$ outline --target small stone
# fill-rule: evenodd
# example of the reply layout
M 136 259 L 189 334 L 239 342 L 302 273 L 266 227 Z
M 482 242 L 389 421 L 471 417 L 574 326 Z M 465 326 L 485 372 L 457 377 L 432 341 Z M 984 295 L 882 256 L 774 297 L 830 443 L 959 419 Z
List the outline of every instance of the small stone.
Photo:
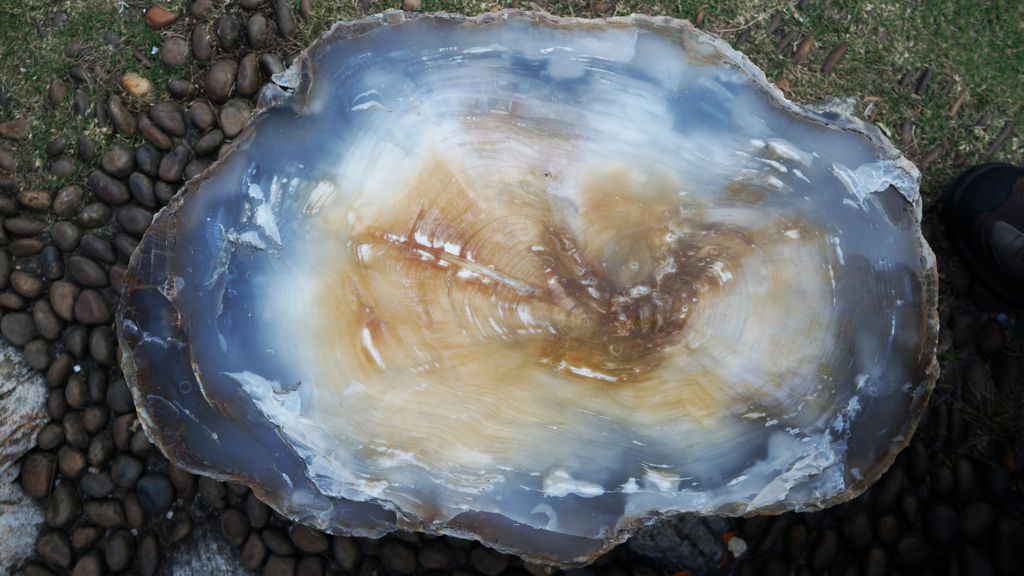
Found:
M 112 178 L 105 173 L 99 170 L 93 170 L 88 177 L 88 184 L 94 194 L 101 200 L 107 204 L 112 205 L 118 205 L 126 203 L 130 200 L 130 195 L 125 185 L 121 182 Z
M 346 536 L 334 536 L 332 539 L 332 550 L 334 558 L 342 568 L 342 569 L 351 574 L 360 563 L 362 556 L 360 548 L 354 539 Z
M 835 531 L 827 527 L 818 532 L 817 539 L 810 557 L 812 568 L 820 572 L 824 571 L 827 567 L 831 566 L 838 552 L 838 540 Z
M 172 518 L 170 530 L 167 537 L 171 543 L 179 541 L 186 537 L 191 532 L 192 524 L 187 514 L 175 514 Z
M 294 18 L 292 14 L 291 3 L 289 0 L 275 0 L 275 6 L 278 25 L 278 29 L 282 36 L 287 37 L 291 36 L 295 29 Z
M 876 533 L 879 541 L 885 544 L 892 544 L 899 538 L 899 521 L 893 514 L 887 514 L 879 517 L 876 529 Z
M 199 493 L 205 503 L 211 507 L 217 509 L 222 509 L 225 505 L 225 499 L 226 489 L 223 483 L 217 481 L 205 476 L 200 476 L 198 482 Z
M 101 166 L 106 173 L 117 178 L 123 178 L 128 176 L 134 168 L 134 155 L 132 151 L 119 144 L 113 144 L 107 148 L 101 156 L 100 162 Z
M 45 287 L 44 281 L 33 274 L 20 270 L 16 270 L 11 273 L 9 281 L 12 288 L 20 295 L 31 300 L 38 297 L 43 293 Z
M 88 520 L 101 527 L 106 528 L 113 528 L 125 525 L 125 518 L 121 501 L 116 499 L 105 499 L 86 502 L 83 507 L 85 516 Z
M 10 243 L 8 247 L 10 254 L 16 257 L 21 258 L 34 255 L 39 253 L 45 245 L 37 238 L 19 238 Z
M 305 556 L 300 559 L 297 565 L 296 576 L 324 576 L 324 560 L 319 556 Z
M 51 157 L 56 157 L 61 155 L 66 151 L 67 145 L 65 139 L 59 136 L 58 136 L 48 142 L 44 152 Z M 4 150 L 4 146 L 0 143 L 0 154 Z M 1 161 L 0 163 L 0 167 L 3 167 Z
M 45 518 L 48 525 L 52 528 L 63 528 L 79 517 L 81 510 L 81 504 L 73 484 L 69 482 L 63 482 L 55 486 L 46 503 Z
M 848 44 L 844 42 L 835 47 L 826 58 L 821 68 L 821 73 L 827 75 L 831 74 L 842 61 L 845 56 L 848 49 Z
M 290 556 L 295 554 L 295 547 L 287 536 L 278 530 L 269 528 L 261 531 L 261 537 L 264 543 L 270 551 L 276 554 L 284 556 Z
M 49 367 L 53 359 L 54 353 L 53 345 L 48 341 L 41 339 L 30 341 L 25 347 L 24 352 L 26 363 L 35 370 L 43 372 Z
M 13 150 L 4 145 L 0 144 L 0 169 L 10 172 L 14 172 L 17 168 L 18 163 Z M 48 144 L 47 150 L 49 150 L 49 146 Z M 62 151 L 56 153 L 60 154 Z M 52 156 L 57 154 L 51 154 Z
M 103 431 L 90 439 L 86 454 L 90 465 L 96 467 L 101 467 L 106 465 L 115 452 L 112 435 L 109 431 Z
M 58 80 L 52 80 L 48 87 L 48 100 L 50 105 L 55 108 L 60 106 L 63 102 L 66 96 L 66 89 L 62 83 Z
M 32 498 L 39 499 L 46 497 L 49 493 L 54 477 L 56 460 L 52 454 L 44 452 L 33 452 L 26 458 L 22 464 L 20 478 L 20 484 L 26 495 Z
M 72 372 L 75 361 L 74 357 L 68 352 L 60 352 L 48 370 L 45 378 L 48 386 L 55 388 L 64 384 Z M 40 445 L 42 449 L 49 449 L 44 446 Z
M 94 288 L 107 286 L 109 282 L 106 271 L 92 259 L 82 256 L 72 256 L 67 260 L 68 269 L 72 275 L 81 285 Z
M 128 260 L 134 252 L 138 244 L 139 240 L 136 238 L 127 234 L 120 233 L 115 236 L 114 246 L 115 244 L 117 251 L 126 260 Z M 111 271 L 112 280 L 113 282 L 113 268 Z
M 84 415 L 79 411 L 74 411 L 66 414 L 63 420 L 65 438 L 69 444 L 77 448 L 87 448 L 89 444 L 89 437 L 84 425 Z
M 279 556 L 273 553 L 268 559 L 262 574 L 264 576 L 295 576 L 296 563 L 294 558 Z
M 53 531 L 46 531 L 36 540 L 36 551 L 42 560 L 53 567 L 62 568 L 66 570 L 71 567 L 73 559 L 73 555 L 69 539 L 63 532 Z
M 324 534 L 324 533 L 301 524 L 294 524 L 289 531 L 289 536 L 293 543 L 302 551 L 311 554 L 318 554 L 327 551 L 330 545 L 328 538 Z
M 960 528 L 963 534 L 968 538 L 976 541 L 989 533 L 995 521 L 995 514 L 993 508 L 986 502 L 980 501 L 974 502 L 965 506 L 961 513 L 960 524 Z
M 136 148 L 135 155 L 135 160 L 138 170 L 149 177 L 157 177 L 159 163 L 161 158 L 161 154 L 155 147 L 150 144 L 145 144 Z
M 127 72 L 121 76 L 121 85 L 128 93 L 135 97 L 142 98 L 153 92 L 153 83 L 148 79 L 135 72 Z
M 29 130 L 29 125 L 27 120 L 23 115 L 16 118 L 2 123 L 0 123 L 0 138 L 12 140 L 23 140 L 28 136 Z
M 249 53 L 242 58 L 238 67 L 236 79 L 236 89 L 238 94 L 245 97 L 250 97 L 254 95 L 260 86 L 260 82 L 258 62 L 258 57 L 256 53 Z
M 208 155 L 216 151 L 224 141 L 224 134 L 219 128 L 208 132 L 198 139 L 194 145 L 194 150 L 197 155 L 203 156 Z
M 221 531 L 227 541 L 234 546 L 240 546 L 245 543 L 251 528 L 247 516 L 242 512 L 234 508 L 228 508 L 222 513 L 220 523 Z
M 150 515 L 163 515 L 170 507 L 173 500 L 173 488 L 170 481 L 166 476 L 155 474 L 147 474 L 138 480 L 136 491 L 142 509 Z
M 274 53 L 266 53 L 260 55 L 259 60 L 260 65 L 265 73 L 268 75 L 273 75 L 285 71 L 284 63 L 280 56 Z
M 83 419 L 86 430 L 91 434 L 95 434 L 105 427 L 109 419 L 109 411 L 102 405 L 93 404 L 85 408 Z
M 12 234 L 23 236 L 33 236 L 41 233 L 47 229 L 47 222 L 30 217 L 15 217 L 9 218 L 3 221 L 3 225 L 6 230 Z
M 158 171 L 158 175 L 160 179 L 166 182 L 173 183 L 179 182 L 182 178 L 183 170 L 190 157 L 189 149 L 186 146 L 179 144 L 166 154 L 161 160 Z
M 4 315 L 0 322 L 0 333 L 12 344 L 19 347 L 23 347 L 37 336 L 37 332 L 32 318 L 29 314 L 22 312 L 14 312 Z
M 421 0 L 403 0 L 403 10 L 410 11 L 419 11 L 421 8 Z
M 887 557 L 884 549 L 877 546 L 873 546 L 865 556 L 863 572 L 864 576 L 885 576 L 887 573 Z
M 256 13 L 248 19 L 246 28 L 248 41 L 251 47 L 255 50 L 259 50 L 263 48 L 267 38 L 268 22 L 265 16 L 261 13 Z
M 190 12 L 192 16 L 198 19 L 202 19 L 209 15 L 213 8 L 211 0 L 195 0 L 190 7 Z
M 160 558 L 160 550 L 158 540 L 155 535 L 150 532 L 146 532 L 139 540 L 137 552 L 137 566 L 139 573 L 143 576 L 154 576 L 159 568 Z
M 87 95 L 83 90 L 76 90 L 72 104 L 74 113 L 78 116 L 86 116 L 90 110 L 91 104 Z
M 233 138 L 239 134 L 247 125 L 252 114 L 252 107 L 248 102 L 243 100 L 233 99 L 226 103 L 222 108 L 219 116 L 221 129 L 227 138 Z
M 143 138 L 157 148 L 164 150 L 168 150 L 172 147 L 173 143 L 170 137 L 159 128 L 152 120 L 149 115 L 143 113 L 138 115 L 138 129 Z
M 215 21 L 214 29 L 220 48 L 225 51 L 232 51 L 237 47 L 241 32 L 241 27 L 237 18 L 231 14 L 224 14 Z
M 63 327 L 47 300 L 41 299 L 36 301 L 33 307 L 33 319 L 39 333 L 45 338 L 52 341 L 59 339 Z M 46 248 L 52 248 L 51 245 Z
M 238 0 L 241 7 L 247 10 L 254 10 L 262 6 L 265 2 L 265 0 Z
M 900 540 L 897 546 L 897 564 L 903 569 L 907 571 L 914 572 L 919 570 L 926 564 L 931 553 L 926 544 L 923 537 L 915 533 L 906 535 Z
M 224 59 L 216 61 L 212 64 L 204 82 L 205 91 L 210 98 L 216 102 L 222 102 L 227 100 L 231 95 L 234 85 L 237 69 L 237 65 L 234 60 Z
M 201 131 L 205 131 L 212 127 L 216 121 L 216 114 L 212 106 L 204 101 L 197 101 L 192 103 L 187 112 L 188 120 Z
M 134 488 L 143 472 L 143 463 L 134 457 L 126 455 L 119 455 L 114 459 L 110 469 L 111 479 L 118 486 L 125 489 L 130 489 Z
M 125 231 L 140 239 L 149 226 L 153 217 L 153 213 L 147 209 L 134 205 L 128 205 L 117 210 L 117 221 Z
M 17 197 L 19 204 L 33 211 L 45 212 L 50 208 L 51 202 L 51 196 L 50 191 L 34 189 L 28 189 L 20 192 Z
M 98 551 L 93 551 L 79 558 L 71 572 L 71 576 L 102 576 L 104 572 L 102 560 Z
M 977 488 L 973 464 L 970 459 L 963 457 L 959 457 L 956 461 L 954 468 L 954 475 L 955 479 L 954 490 L 957 499 L 961 501 L 967 501 L 972 497 Z
M 152 179 L 140 172 L 133 172 L 128 179 L 128 186 L 133 198 L 141 205 L 150 208 L 155 208 L 157 203 L 154 192 Z
M 68 178 L 74 174 L 76 167 L 75 161 L 71 158 L 63 156 L 54 160 L 49 167 L 49 173 L 57 178 Z
M 106 326 L 99 326 L 92 329 L 89 334 L 89 353 L 92 357 L 94 361 L 101 365 L 108 366 L 113 365 L 115 361 L 115 351 L 116 347 L 113 332 Z
M 55 450 L 64 442 L 63 431 L 60 425 L 51 421 L 43 427 L 37 435 L 37 446 L 43 450 Z
M 73 308 L 79 292 L 79 288 L 70 282 L 57 281 L 52 284 L 50 288 L 49 297 L 50 303 L 55 313 L 61 318 L 66 321 L 71 321 L 73 318 Z
M 794 52 L 793 59 L 794 63 L 798 64 L 804 61 L 808 56 L 815 46 L 815 40 L 813 36 L 805 36 L 798 44 Z
M 454 556 L 454 551 L 451 545 L 443 538 L 433 539 L 423 543 L 419 550 L 418 558 L 420 565 L 429 570 L 446 570 L 451 563 Z
M 164 39 L 159 51 L 160 61 L 167 66 L 174 68 L 180 68 L 185 66 L 188 62 L 189 46 L 185 39 L 177 36 L 172 36 Z
M 177 99 L 184 100 L 194 97 L 196 92 L 196 86 L 189 80 L 182 78 L 170 78 L 167 83 L 167 90 L 172 97 Z
M 135 409 L 133 400 L 130 392 L 124 379 L 120 377 L 111 379 L 110 384 L 107 388 L 105 394 L 105 401 L 108 407 L 116 414 L 133 413 Z
M 872 489 L 871 498 L 873 508 L 878 511 L 886 511 L 891 509 L 897 501 L 902 490 L 904 478 L 902 467 L 894 465 L 885 474 Z
M 164 101 L 156 104 L 150 108 L 149 115 L 157 126 L 164 131 L 175 136 L 184 136 L 186 132 L 184 115 L 181 109 L 177 104 L 168 101 Z
M 113 571 L 119 571 L 124 570 L 129 567 L 134 557 L 135 545 L 134 539 L 130 533 L 126 530 L 117 530 L 108 538 L 104 550 L 104 557 L 108 568 Z
M 200 61 L 205 62 L 209 61 L 212 56 L 213 52 L 210 35 L 204 25 L 198 24 L 193 29 L 190 36 L 190 40 L 192 53 L 195 58 Z
M 417 568 L 416 559 L 416 555 L 412 547 L 405 543 L 395 540 L 388 540 L 382 545 L 378 556 L 388 572 L 392 574 L 407 575 L 415 573 Z M 473 564 L 479 570 L 481 570 L 474 559 Z M 471 561 L 476 557 L 471 554 Z M 507 566 L 507 558 L 505 561 Z M 485 559 L 485 566 L 487 566 Z
M 87 162 L 91 162 L 95 156 L 95 144 L 93 140 L 86 136 L 82 135 L 77 138 L 76 143 L 76 153 L 80 159 Z
M 136 120 L 123 104 L 120 97 L 116 95 L 111 95 L 107 101 L 107 109 L 109 116 L 111 122 L 116 131 L 125 136 L 133 136 L 136 130 Z
M 860 509 L 848 515 L 844 521 L 844 532 L 851 546 L 856 549 L 860 549 L 865 548 L 871 544 L 873 537 L 873 533 L 871 519 L 866 511 Z
M 254 532 L 249 534 L 242 548 L 240 559 L 242 567 L 247 570 L 255 571 L 261 567 L 266 559 L 268 552 L 266 547 L 259 535 Z
M 57 467 L 61 475 L 67 478 L 76 479 L 87 466 L 87 461 L 83 452 L 72 447 L 65 445 L 58 450 L 57 459 Z
M 176 14 L 158 5 L 154 5 L 147 10 L 145 14 L 145 22 L 151 29 L 158 30 L 169 26 L 175 23 L 179 17 Z

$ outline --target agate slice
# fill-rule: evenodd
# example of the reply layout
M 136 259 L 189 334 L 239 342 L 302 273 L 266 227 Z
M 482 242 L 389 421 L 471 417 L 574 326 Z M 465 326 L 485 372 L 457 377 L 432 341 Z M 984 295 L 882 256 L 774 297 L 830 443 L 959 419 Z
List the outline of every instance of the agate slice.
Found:
M 848 116 L 815 113 L 788 102 L 742 54 L 685 22 L 663 18 L 565 19 L 543 14 L 505 12 L 474 17 L 389 13 L 335 26 L 261 95 L 261 111 L 225 158 L 194 180 L 159 214 L 131 260 L 119 321 L 123 365 L 147 432 L 173 463 L 202 474 L 243 483 L 282 514 L 331 532 L 375 537 L 396 529 L 469 537 L 540 563 L 584 564 L 657 517 L 677 513 L 747 515 L 818 509 L 852 498 L 877 479 L 912 435 L 935 376 L 936 274 L 933 255 L 921 236 L 917 171 L 876 129 Z

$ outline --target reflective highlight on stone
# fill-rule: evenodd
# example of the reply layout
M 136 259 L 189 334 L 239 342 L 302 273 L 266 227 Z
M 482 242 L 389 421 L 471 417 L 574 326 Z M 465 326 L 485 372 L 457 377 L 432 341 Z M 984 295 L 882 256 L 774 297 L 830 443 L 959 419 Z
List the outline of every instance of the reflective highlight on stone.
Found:
M 582 564 L 621 541 L 647 519 L 677 512 L 738 515 L 817 509 L 852 498 L 877 479 L 910 438 L 935 376 L 936 277 L 933 255 L 921 236 L 917 171 L 873 128 L 851 117 L 813 113 L 790 103 L 739 52 L 681 21 L 638 16 L 594 21 L 509 12 L 467 18 L 390 13 L 336 26 L 261 95 L 263 108 L 229 156 L 195 180 L 156 219 L 131 261 L 119 322 L 123 363 L 147 431 L 170 459 L 196 472 L 246 483 L 282 514 L 330 531 L 373 536 L 398 528 L 469 537 L 539 562 Z

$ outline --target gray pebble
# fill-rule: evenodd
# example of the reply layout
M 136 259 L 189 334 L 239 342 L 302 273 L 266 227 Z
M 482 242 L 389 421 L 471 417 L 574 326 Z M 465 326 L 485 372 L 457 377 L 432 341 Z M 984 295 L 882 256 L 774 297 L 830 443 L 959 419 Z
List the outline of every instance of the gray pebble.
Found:
M 12 344 L 19 347 L 23 347 L 38 335 L 32 317 L 28 313 L 20 312 L 13 312 L 3 316 L 0 320 L 0 333 Z
M 260 86 L 260 79 L 258 61 L 258 57 L 256 53 L 247 53 L 241 60 L 237 69 L 236 82 L 236 89 L 239 96 L 250 97 L 254 95 Z
M 245 505 L 247 515 L 252 526 L 256 528 L 262 528 L 266 526 L 270 518 L 270 508 L 264 503 L 253 493 L 249 492 L 246 497 L 246 501 Z
M 274 53 L 266 53 L 259 56 L 259 63 L 263 70 L 267 75 L 271 75 L 279 73 L 285 70 L 284 62 L 278 54 Z
M 52 362 L 54 355 L 54 348 L 51 343 L 43 339 L 37 339 L 30 342 L 25 346 L 24 355 L 27 364 L 35 370 L 42 372 L 46 371 Z
M 215 152 L 224 141 L 224 133 L 219 129 L 214 129 L 201 136 L 196 142 L 194 146 L 194 150 L 197 155 L 205 156 Z
M 88 433 L 95 434 L 105 427 L 109 420 L 109 412 L 103 405 L 94 404 L 85 408 L 83 412 L 83 423 Z
M 186 146 L 180 144 L 175 147 L 163 157 L 159 165 L 158 174 L 161 180 L 171 183 L 179 182 L 182 178 L 182 172 L 190 157 L 190 152 Z
M 100 170 L 93 170 L 88 177 L 88 185 L 97 198 L 110 205 L 118 205 L 126 203 L 130 200 L 130 195 L 125 185 L 121 182 L 112 178 Z
M 248 41 L 251 47 L 256 50 L 262 49 L 267 40 L 268 22 L 265 16 L 261 13 L 257 13 L 250 17 L 246 26 Z
M 30 217 L 14 217 L 12 218 L 7 218 L 3 223 L 6 230 L 12 234 L 23 236 L 33 236 L 42 233 L 47 227 L 46 222 Z
M 111 329 L 106 326 L 99 326 L 92 329 L 89 334 L 89 352 L 93 359 L 98 363 L 106 366 L 113 365 L 115 361 L 115 346 L 114 337 Z
M 113 444 L 112 434 L 108 431 L 103 431 L 90 439 L 86 453 L 87 459 L 91 466 L 98 467 L 105 466 L 115 452 L 115 448 Z
M 98 472 L 87 472 L 82 478 L 79 483 L 83 493 L 92 498 L 104 498 L 110 495 L 114 491 L 115 487 L 109 475 L 105 470 Z
M 210 99 L 216 102 L 222 102 L 227 100 L 231 95 L 234 85 L 237 69 L 237 65 L 234 60 L 226 59 L 222 59 L 214 62 L 211 66 L 207 74 L 204 84 L 205 90 Z
M 46 452 L 32 452 L 23 461 L 20 474 L 20 484 L 25 494 L 32 498 L 39 499 L 46 497 L 50 492 L 56 469 L 56 459 L 53 454 Z
M 121 227 L 127 232 L 139 238 L 141 238 L 152 221 L 153 216 L 152 212 L 140 206 L 134 205 L 129 205 L 118 209 L 116 218 Z
M 220 125 L 225 137 L 229 138 L 233 138 L 239 134 L 247 125 L 252 114 L 252 106 L 246 101 L 237 99 L 233 99 L 226 103 L 222 108 L 219 115 Z
M 268 559 L 262 574 L 264 576 L 295 576 L 296 562 L 294 558 L 279 556 L 273 553 Z
M 153 515 L 162 515 L 169 509 L 173 500 L 173 488 L 170 481 L 166 476 L 155 474 L 148 474 L 141 477 L 136 485 L 136 492 L 142 509 L 147 513 Z
M 270 551 L 276 554 L 284 556 L 290 556 L 295 554 L 295 547 L 285 534 L 276 529 L 268 528 L 261 531 L 261 537 L 264 543 Z
M 328 538 L 321 532 L 301 524 L 294 524 L 289 531 L 289 536 L 293 543 L 302 551 L 311 554 L 316 554 L 326 552 L 330 545 Z
M 228 508 L 221 514 L 220 521 L 221 532 L 229 543 L 234 546 L 240 546 L 244 544 L 249 535 L 250 529 L 250 525 L 247 516 L 239 510 L 234 508 Z
M 173 146 L 173 142 L 169 136 L 155 124 L 149 115 L 141 112 L 138 116 L 138 129 L 143 138 L 157 148 L 163 150 L 168 150 Z
M 119 144 L 113 144 L 106 149 L 101 156 L 100 160 L 101 168 L 108 174 L 117 178 L 123 178 L 129 175 L 134 168 L 134 155 L 132 151 L 125 147 Z
M 198 24 L 193 29 L 190 36 L 192 53 L 195 58 L 200 61 L 205 62 L 209 61 L 213 53 L 210 36 L 204 25 Z
M 120 500 L 114 499 L 99 500 L 86 502 L 83 507 L 85 517 L 98 526 L 105 528 L 113 528 L 125 525 L 125 519 L 122 505 Z
M 137 561 L 136 565 L 140 576 L 153 576 L 157 573 L 160 562 L 160 550 L 158 540 L 155 535 L 147 531 L 139 540 L 137 552 Z
M 350 573 L 354 571 L 361 561 L 362 555 L 359 547 L 354 538 L 343 536 L 334 536 L 332 539 L 332 551 L 335 559 L 343 570 Z
M 64 442 L 63 431 L 60 425 L 54 422 L 49 422 L 41 429 L 37 435 L 37 445 L 40 449 L 49 451 L 57 449 Z
M 111 95 L 107 101 L 107 109 L 111 123 L 116 131 L 125 136 L 133 136 L 136 130 L 136 120 L 123 104 L 120 97 L 116 95 Z
M 134 199 L 143 206 L 149 208 L 155 208 L 157 203 L 154 192 L 152 180 L 146 175 L 140 172 L 134 172 L 129 176 L 128 183 L 129 189 Z
M 63 326 L 47 300 L 39 299 L 33 306 L 33 320 L 39 334 L 43 337 L 49 340 L 56 340 L 60 338 Z
M 119 571 L 124 570 L 130 566 L 134 556 L 135 546 L 134 538 L 128 531 L 123 529 L 113 532 L 107 540 L 104 550 L 104 557 L 108 568 L 113 571 Z
M 45 512 L 46 523 L 52 528 L 63 528 L 79 517 L 81 510 L 81 504 L 73 484 L 69 482 L 63 482 L 55 486 L 46 503 Z
M 88 464 L 84 453 L 77 449 L 67 445 L 65 445 L 58 450 L 57 459 L 57 467 L 63 477 L 71 479 L 77 479 L 86 468 Z M 67 432 L 65 427 L 65 438 Z
M 72 256 L 67 261 L 68 269 L 71 274 L 81 285 L 89 287 L 106 287 L 109 283 L 107 273 L 100 264 L 91 259 L 84 256 Z
M 36 540 L 36 551 L 42 560 L 53 567 L 62 568 L 66 570 L 72 566 L 73 555 L 69 539 L 63 532 L 47 530 Z
M 241 32 L 241 26 L 237 18 L 231 14 L 224 14 L 215 21 L 214 30 L 217 37 L 219 46 L 225 51 L 230 51 L 237 47 Z
M 258 570 L 263 564 L 268 554 L 268 550 L 259 535 L 254 532 L 249 534 L 242 548 L 240 556 L 240 561 L 243 568 L 247 570 L 254 571 Z
M 78 157 L 85 162 L 91 162 L 95 156 L 95 144 L 93 140 L 85 135 L 81 135 L 76 140 L 76 152 Z
M 184 66 L 188 63 L 188 44 L 185 39 L 177 36 L 172 36 L 164 39 L 159 52 L 160 60 L 163 64 L 172 68 L 180 68 Z
M 211 105 L 204 101 L 196 101 L 191 104 L 188 110 L 187 114 L 189 121 L 201 131 L 205 131 L 214 126 L 216 119 L 216 114 Z
M 122 414 L 134 412 L 134 404 L 129 390 L 125 381 L 121 376 L 110 380 L 110 383 L 106 391 L 106 405 L 116 414 Z
M 63 258 L 57 247 L 53 246 L 45 246 L 40 253 L 40 264 L 44 277 L 49 280 L 57 280 L 63 277 L 65 271 Z
M 174 98 L 181 100 L 185 100 L 193 98 L 196 92 L 196 88 L 195 84 L 188 80 L 183 78 L 171 78 L 167 83 L 167 88 L 170 95 Z
M 121 454 L 115 457 L 111 465 L 111 477 L 114 483 L 121 488 L 130 489 L 134 488 L 143 472 L 143 463 L 135 457 Z
M 135 158 L 137 169 L 144 174 L 150 177 L 156 177 L 158 172 L 159 163 L 161 158 L 161 153 L 155 147 L 150 144 L 144 144 L 136 149 L 135 154 Z
M 151 107 L 148 113 L 151 118 L 158 127 L 169 134 L 176 136 L 185 136 L 185 122 L 184 115 L 181 109 L 177 104 L 167 101 L 163 101 L 158 103 Z

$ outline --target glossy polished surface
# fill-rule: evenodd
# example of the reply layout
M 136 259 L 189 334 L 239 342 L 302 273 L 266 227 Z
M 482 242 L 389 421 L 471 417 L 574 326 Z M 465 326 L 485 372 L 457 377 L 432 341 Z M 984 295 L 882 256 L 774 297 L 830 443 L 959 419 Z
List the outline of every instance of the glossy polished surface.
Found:
M 816 115 L 787 102 L 739 52 L 679 21 L 641 17 L 591 21 L 506 13 L 473 18 L 388 14 L 336 26 L 263 94 L 264 109 L 225 159 L 195 180 L 158 216 L 132 260 L 119 322 L 124 367 L 148 432 L 171 459 L 191 470 L 252 485 L 259 496 L 288 516 L 331 531 L 375 536 L 397 527 L 470 537 L 539 562 L 583 563 L 626 537 L 647 517 L 675 512 L 733 515 L 816 509 L 850 498 L 877 479 L 911 435 L 934 378 L 935 280 L 934 259 L 920 234 L 916 171 L 876 130 L 852 118 Z

